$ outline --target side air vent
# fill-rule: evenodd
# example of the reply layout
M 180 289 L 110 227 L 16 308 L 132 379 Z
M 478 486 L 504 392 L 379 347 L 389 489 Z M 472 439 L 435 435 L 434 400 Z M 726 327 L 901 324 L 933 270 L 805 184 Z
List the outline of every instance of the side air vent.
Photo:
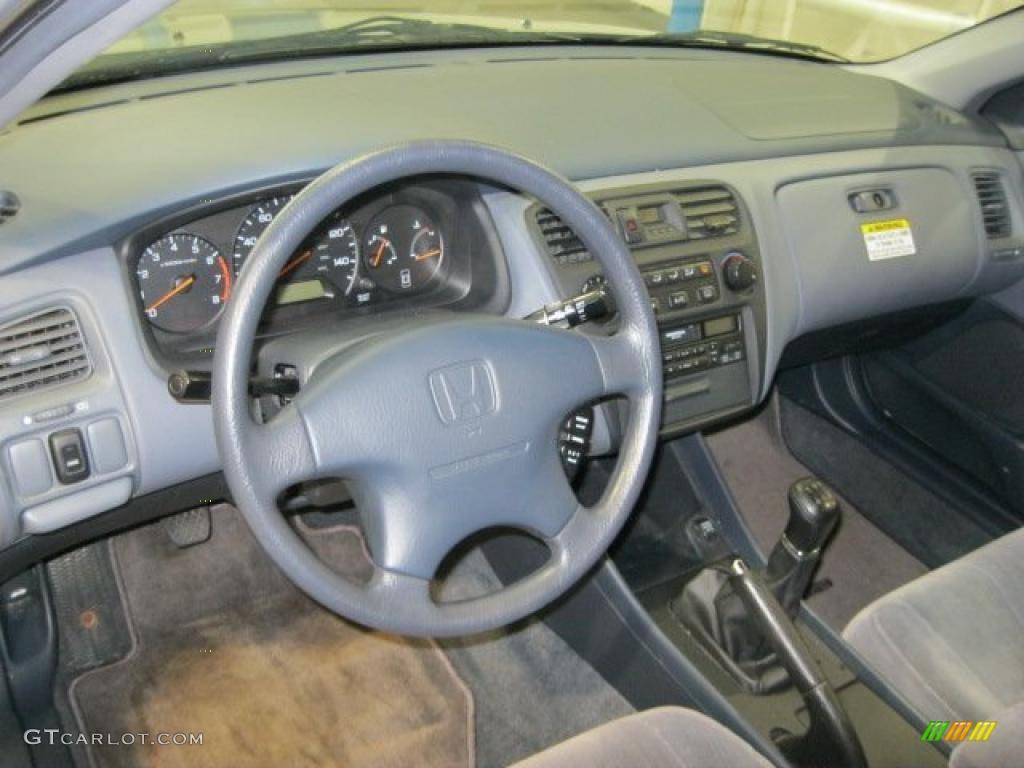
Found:
M 989 239 L 997 239 L 1007 237 L 1011 234 L 1011 223 L 1006 194 L 999 174 L 994 172 L 973 173 L 972 179 L 977 195 L 986 234 Z
M 689 189 L 674 194 L 681 208 L 686 221 L 687 231 L 687 239 L 701 239 L 736 234 L 739 226 L 739 215 L 737 203 L 731 192 L 727 188 L 720 186 L 709 186 Z
M 590 261 L 592 257 L 572 230 L 555 214 L 546 208 L 542 208 L 536 212 L 537 225 L 544 240 L 547 252 L 558 264 L 566 264 Z
M 0 327 L 0 400 L 40 389 L 83 379 L 91 373 L 91 365 L 77 319 L 69 309 L 61 308 L 42 312 Z

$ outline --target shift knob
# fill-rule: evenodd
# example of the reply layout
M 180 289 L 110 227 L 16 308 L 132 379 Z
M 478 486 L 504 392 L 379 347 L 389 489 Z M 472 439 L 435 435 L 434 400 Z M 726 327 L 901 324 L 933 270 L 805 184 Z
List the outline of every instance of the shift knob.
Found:
M 831 489 L 820 480 L 813 477 L 806 477 L 793 483 L 788 492 L 790 515 L 784 534 L 789 543 L 799 553 L 809 554 L 821 548 L 835 527 L 839 517 L 839 503 Z
M 823 482 L 813 477 L 806 477 L 792 484 L 788 493 L 790 516 L 783 534 L 770 554 L 765 574 L 766 583 L 791 618 L 798 612 L 800 602 L 810 586 L 814 571 L 818 563 L 821 549 L 838 522 L 840 510 L 836 496 Z

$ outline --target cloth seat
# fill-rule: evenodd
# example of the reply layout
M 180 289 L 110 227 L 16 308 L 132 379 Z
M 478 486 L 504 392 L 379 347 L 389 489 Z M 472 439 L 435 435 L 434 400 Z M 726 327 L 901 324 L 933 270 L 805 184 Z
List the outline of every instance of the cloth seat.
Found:
M 1005 536 L 880 598 L 854 616 L 842 635 L 888 683 L 904 696 L 925 720 L 986 720 L 1024 700 L 1024 528 Z
M 590 768 L 745 768 L 771 768 L 771 764 L 744 741 L 717 722 L 695 711 L 674 707 L 664 707 L 650 710 L 616 720 L 577 736 L 516 764 L 512 768 L 568 768 L 578 766 Z

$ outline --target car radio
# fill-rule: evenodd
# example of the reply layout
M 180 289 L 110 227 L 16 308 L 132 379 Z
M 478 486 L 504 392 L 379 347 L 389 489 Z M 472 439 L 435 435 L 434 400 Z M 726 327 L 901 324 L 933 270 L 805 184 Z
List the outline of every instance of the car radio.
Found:
M 746 356 L 741 315 L 734 313 L 697 322 L 686 323 L 661 330 L 662 357 L 664 376 L 666 380 L 744 360 Z

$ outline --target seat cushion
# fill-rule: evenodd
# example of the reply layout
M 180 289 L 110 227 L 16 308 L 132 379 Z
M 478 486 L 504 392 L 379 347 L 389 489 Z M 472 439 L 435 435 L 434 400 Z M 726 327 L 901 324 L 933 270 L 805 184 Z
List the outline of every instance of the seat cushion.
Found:
M 1018 704 L 992 718 L 996 723 L 987 741 L 964 741 L 953 750 L 950 768 L 1021 768 L 1024 751 L 1024 704 Z
M 901 693 L 925 720 L 989 720 L 1024 698 L 1024 528 L 997 540 L 890 593 L 861 611 L 844 630 L 844 637 L 888 683 Z
M 616 720 L 575 737 L 516 764 L 513 768 L 574 768 L 579 765 L 591 768 L 741 768 L 771 768 L 771 764 L 744 741 L 715 721 L 695 711 L 673 707 L 665 707 L 650 710 Z

